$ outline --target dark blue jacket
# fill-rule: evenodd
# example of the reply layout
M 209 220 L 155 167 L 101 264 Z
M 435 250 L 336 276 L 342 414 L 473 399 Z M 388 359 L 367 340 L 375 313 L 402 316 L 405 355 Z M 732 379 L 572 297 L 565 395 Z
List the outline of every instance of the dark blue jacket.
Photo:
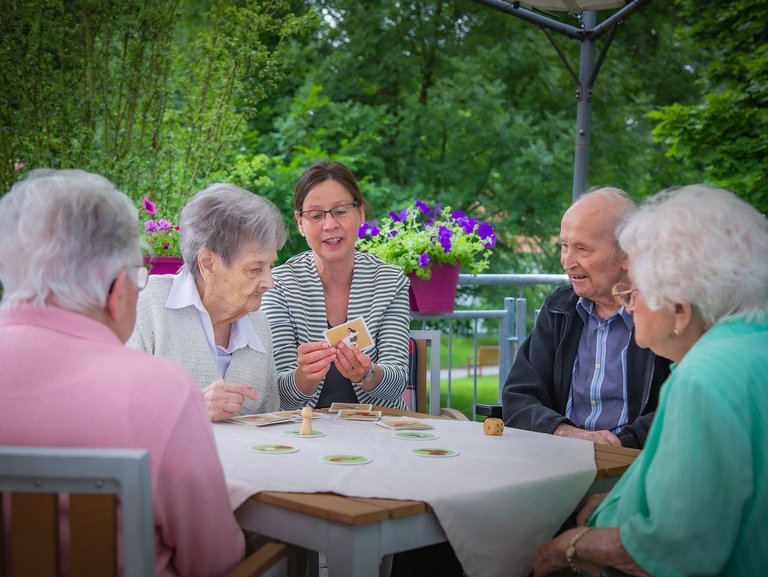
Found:
M 570 285 L 557 289 L 546 299 L 539 315 L 533 332 L 521 345 L 502 391 L 503 417 L 507 426 L 551 434 L 562 423 L 575 425 L 564 416 L 570 392 L 573 368 L 584 323 L 576 310 L 578 298 Z M 642 349 L 635 344 L 634 332 L 627 351 L 628 423 L 618 435 L 624 447 L 642 448 L 657 405 L 660 387 L 669 374 L 669 360 L 657 356 L 649 349 Z

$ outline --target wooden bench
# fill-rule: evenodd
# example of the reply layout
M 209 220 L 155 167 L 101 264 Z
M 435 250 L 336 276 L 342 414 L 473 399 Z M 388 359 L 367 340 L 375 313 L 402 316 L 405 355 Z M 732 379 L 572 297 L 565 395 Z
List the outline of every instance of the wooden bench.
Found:
M 499 346 L 495 345 L 480 345 L 477 350 L 477 363 L 476 367 L 478 376 L 482 376 L 482 366 L 495 366 L 499 365 Z M 467 373 L 469 374 L 474 367 L 474 356 L 467 356 Z

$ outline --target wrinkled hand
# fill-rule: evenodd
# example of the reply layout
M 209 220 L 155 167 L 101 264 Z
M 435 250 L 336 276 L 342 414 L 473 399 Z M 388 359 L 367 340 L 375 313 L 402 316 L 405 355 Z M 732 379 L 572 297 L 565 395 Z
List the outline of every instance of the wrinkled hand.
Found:
M 297 350 L 297 366 L 295 375 L 296 383 L 300 390 L 306 394 L 312 394 L 321 380 L 325 377 L 329 370 L 332 362 L 337 358 L 336 349 L 332 347 L 326 342 L 308 342 L 299 346 Z
M 589 496 L 582 507 L 576 515 L 576 522 L 577 526 L 585 526 L 587 522 L 602 501 L 604 500 L 608 493 L 596 493 Z
M 607 430 L 594 431 L 589 431 L 575 427 L 566 423 L 562 423 L 555 429 L 554 434 L 558 436 L 562 436 L 587 440 L 597 444 L 603 444 L 615 446 L 621 446 L 621 442 L 615 434 Z
M 337 345 L 337 349 L 336 366 L 342 376 L 349 379 L 353 382 L 358 382 L 363 379 L 372 365 L 372 361 L 368 355 L 356 349 L 352 349 L 342 342 Z
M 533 566 L 533 573 L 534 577 L 540 577 L 552 574 L 560 571 L 569 567 L 566 557 L 566 550 L 569 545 L 572 538 L 579 529 L 572 529 L 562 533 L 550 541 L 541 546 L 535 554 Z
M 212 383 L 203 389 L 203 395 L 211 421 L 223 421 L 237 414 L 241 409 L 246 398 L 256 401 L 260 398 L 258 394 L 254 392 L 251 386 L 219 380 Z

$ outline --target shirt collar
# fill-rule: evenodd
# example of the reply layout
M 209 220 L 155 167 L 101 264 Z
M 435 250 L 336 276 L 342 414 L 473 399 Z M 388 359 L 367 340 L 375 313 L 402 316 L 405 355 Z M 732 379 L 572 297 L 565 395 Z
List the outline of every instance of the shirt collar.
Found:
M 584 297 L 579 297 L 576 306 L 576 310 L 586 325 L 589 316 L 593 314 L 594 308 L 594 302 Z M 632 315 L 623 307 L 621 307 L 618 312 L 610 317 L 606 321 L 611 319 L 618 315 L 623 321 L 628 330 L 633 331 L 634 323 Z M 605 322 L 601 320 L 598 322 Z
M 184 267 L 174 278 L 165 305 L 169 309 L 180 309 L 193 306 L 209 324 L 210 320 L 207 312 L 202 303 L 192 274 Z M 227 351 L 233 351 L 246 346 L 257 352 L 266 353 L 266 348 L 247 315 L 234 323 L 230 336 L 230 342 Z

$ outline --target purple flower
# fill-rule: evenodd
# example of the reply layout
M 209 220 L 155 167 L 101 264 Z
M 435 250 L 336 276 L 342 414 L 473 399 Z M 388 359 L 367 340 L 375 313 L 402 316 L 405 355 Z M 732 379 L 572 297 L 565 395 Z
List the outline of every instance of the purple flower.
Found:
M 150 214 L 152 215 L 156 214 L 156 205 L 146 197 L 144 197 L 142 204 L 145 211 Z
M 364 223 L 360 225 L 358 232 L 358 238 L 361 239 L 365 238 L 366 234 L 366 233 L 370 227 L 370 225 L 366 222 L 364 222 Z
M 458 211 L 454 211 L 450 214 L 453 219 L 458 221 L 459 219 L 467 217 L 466 216 L 466 214 L 462 211 L 460 211 L 456 210 Z
M 173 224 L 169 221 L 165 219 L 161 219 L 156 222 L 158 228 L 160 232 L 165 232 L 173 228 Z
M 408 212 L 407 208 L 403 208 L 399 213 L 395 213 L 394 211 L 390 211 L 389 215 L 394 222 L 405 222 L 408 216 Z
M 482 240 L 486 240 L 488 241 L 483 245 L 487 248 L 493 248 L 496 244 L 496 236 L 492 224 L 488 223 L 480 223 L 478 227 L 478 234 Z
M 417 200 L 414 205 L 425 215 L 429 215 L 432 211 L 428 205 L 421 201 Z
M 374 237 L 379 235 L 381 231 L 380 230 L 377 224 L 377 222 L 375 218 L 371 223 L 371 237 Z
M 453 231 L 442 225 L 438 227 L 438 238 L 444 252 L 446 253 L 450 252 L 452 244 L 451 239 Z
M 397 236 L 399 232 L 397 229 L 391 229 L 389 233 L 389 237 L 393 238 Z
M 423 253 L 419 256 L 418 261 L 418 266 L 421 268 L 426 268 L 428 267 L 430 263 L 430 259 L 427 253 Z
M 149 219 L 144 222 L 144 224 L 145 228 L 148 233 L 154 233 L 158 232 L 159 228 L 158 224 L 153 220 Z

